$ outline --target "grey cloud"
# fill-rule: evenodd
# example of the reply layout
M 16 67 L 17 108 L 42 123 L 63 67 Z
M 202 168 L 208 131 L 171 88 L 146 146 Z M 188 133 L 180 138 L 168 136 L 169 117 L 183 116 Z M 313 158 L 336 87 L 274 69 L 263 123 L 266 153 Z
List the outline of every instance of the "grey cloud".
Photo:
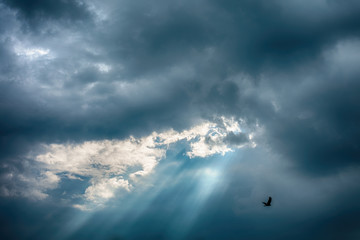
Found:
M 1 129 L 6 134 L 2 141 L 6 143 L 5 149 L 19 148 L 10 145 L 16 138 L 28 142 L 77 141 L 89 139 L 112 138 L 121 138 L 130 134 L 143 135 L 157 129 L 173 128 L 177 129 L 186 128 L 201 117 L 210 118 L 216 115 L 234 116 L 246 119 L 250 125 L 258 122 L 269 130 L 269 139 L 279 151 L 304 164 L 311 163 L 311 168 L 335 169 L 339 166 L 356 164 L 358 146 L 352 141 L 358 134 L 355 124 L 357 116 L 356 91 L 359 87 L 354 80 L 348 81 L 348 85 L 337 86 L 337 81 L 333 81 L 333 88 L 326 88 L 326 79 L 314 85 L 318 92 L 306 93 L 307 89 L 302 90 L 297 97 L 282 92 L 292 89 L 291 82 L 300 89 L 305 78 L 311 76 L 305 71 L 312 71 L 321 78 L 328 78 L 326 73 L 331 66 L 326 63 L 324 51 L 335 47 L 338 41 L 357 36 L 358 4 L 341 5 L 336 1 L 316 5 L 314 11 L 325 10 L 322 14 L 305 18 L 305 12 L 297 11 L 295 7 L 279 0 L 271 4 L 265 1 L 232 1 L 225 3 L 210 1 L 177 4 L 161 1 L 157 5 L 141 2 L 131 3 L 124 1 L 124 8 L 115 8 L 109 12 L 109 19 L 79 28 L 69 28 L 60 24 L 57 31 L 49 35 L 42 33 L 43 40 L 33 34 L 18 32 L 10 33 L 48 48 L 55 59 L 38 60 L 24 64 L 11 49 L 16 42 L 12 40 L 5 40 L 6 44 L 2 51 L 3 71 L 7 71 L 6 79 L 16 79 L 20 84 L 4 84 L 3 88 Z M 41 11 L 55 18 L 87 11 L 87 7 L 76 2 L 60 2 L 58 7 L 36 2 L 28 8 L 24 2 L 16 1 L 7 5 L 26 10 L 29 17 Z M 279 105 L 287 105 L 287 110 L 276 112 L 268 95 L 270 91 L 279 101 Z M 102 73 L 94 66 L 104 62 L 114 68 L 108 73 Z M 316 112 L 312 119 L 298 119 L 298 111 Z M 118 83 L 131 84 L 135 90 L 115 91 Z M 337 88 L 342 89 L 348 100 L 336 95 Z M 316 131 L 310 130 L 321 121 L 325 125 Z M 69 42 L 60 42 L 60 36 L 69 36 Z M 318 144 L 307 145 L 310 139 L 316 139 Z M 29 85 L 25 82 L 29 78 L 37 83 Z M 342 110 L 348 117 L 338 118 Z M 324 168 L 324 161 L 315 159 L 326 159 L 330 159 Z M 312 69 L 311 65 L 320 66 L 318 70 Z M 71 12 L 67 12 L 70 6 L 76 6 Z M 328 134 L 326 129 L 332 129 L 334 133 Z M 328 108 L 327 102 L 335 108 Z M 312 101 L 305 104 L 304 99 Z M 314 157 L 307 157 L 304 152 Z M 346 143 L 341 139 L 349 139 Z
M 248 135 L 244 133 L 240 133 L 236 134 L 234 132 L 230 132 L 225 138 L 224 140 L 225 142 L 230 144 L 231 145 L 240 146 L 249 142 L 249 137 Z
M 123 139 L 130 135 L 144 136 L 152 132 L 173 128 L 180 131 L 198 123 L 202 119 L 212 119 L 221 115 L 243 119 L 250 130 L 260 127 L 264 131 L 253 140 L 260 146 L 267 148 L 266 154 L 256 157 L 248 155 L 240 161 L 227 186 L 207 205 L 190 233 L 191 237 L 217 238 L 232 229 L 227 238 L 262 239 L 263 235 L 254 232 L 259 229 L 270 235 L 284 229 L 283 223 L 293 217 L 284 213 L 272 223 L 273 230 L 266 228 L 266 224 L 273 219 L 269 214 L 233 216 L 241 207 L 248 208 L 260 193 L 270 189 L 289 201 L 296 200 L 280 192 L 278 185 L 288 179 L 295 186 L 302 185 L 300 191 L 306 192 L 311 206 L 318 206 L 316 190 L 333 189 L 333 206 L 325 204 L 314 218 L 310 215 L 314 208 L 301 208 L 305 214 L 286 225 L 289 230 L 278 238 L 288 239 L 298 233 L 299 238 L 339 236 L 334 232 L 324 230 L 340 224 L 344 238 L 355 239 L 357 223 L 354 213 L 358 213 L 358 184 L 347 188 L 334 180 L 351 170 L 359 167 L 359 70 L 359 40 L 360 6 L 358 1 L 321 0 L 317 1 L 219 1 L 215 0 L 189 1 L 88 1 L 4 1 L 0 5 L 0 81 L 0 153 L 2 174 L 11 171 L 24 172 L 25 155 L 37 149 L 41 143 L 83 142 L 88 140 Z M 157 198 L 148 200 L 155 211 L 150 210 L 132 227 L 144 228 L 153 223 L 154 228 L 148 233 L 155 238 L 166 237 L 164 233 L 170 214 L 180 216 L 181 209 L 172 210 L 171 200 L 168 205 L 159 205 L 174 196 L 185 201 L 198 182 L 189 172 L 208 167 L 208 161 L 199 163 L 197 159 L 186 159 L 174 173 L 183 176 L 190 176 L 189 184 L 180 181 Z M 237 145 L 249 142 L 247 135 L 234 133 L 226 137 L 226 142 Z M 277 157 L 283 160 L 256 173 L 249 170 L 259 168 L 267 157 Z M 8 217 L 14 225 L 19 224 L 19 211 L 13 209 L 1 216 L 2 221 Z M 48 55 L 33 58 L 25 54 L 35 49 L 50 50 Z M 184 149 L 175 149 L 168 155 L 178 159 L 184 158 Z M 95 221 L 77 233 L 79 238 L 86 236 L 89 226 L 97 226 Z M 114 231 L 114 235 L 142 238 L 140 233 L 132 235 Z M 323 181 L 325 185 L 298 184 L 302 181 Z M 99 70 L 98 63 L 112 66 L 108 72 Z M 243 162 L 255 161 L 246 171 L 241 168 Z M 282 179 L 276 179 L 279 168 L 290 165 L 281 173 Z M 300 198 L 292 187 L 280 185 Z M 168 176 L 165 165 L 159 179 Z M 153 218 L 157 214 L 156 210 L 164 210 L 154 223 Z M 238 198 L 238 205 L 233 210 L 234 196 Z M 33 235 L 25 230 L 24 237 Z M 297 210 L 287 205 L 289 211 Z
M 210 118 L 216 115 L 227 115 L 247 119 L 250 124 L 261 123 L 269 129 L 276 145 L 280 151 L 297 153 L 299 139 L 313 139 L 312 133 L 302 137 L 288 134 L 293 125 L 302 124 L 304 129 L 310 129 L 311 119 L 298 121 L 296 111 L 285 113 L 276 113 L 267 95 L 271 90 L 273 95 L 281 97 L 285 87 L 290 87 L 288 82 L 294 82 L 295 86 L 300 86 L 307 75 L 300 69 L 311 70 L 311 65 L 322 66 L 316 74 L 326 78 L 322 72 L 328 71 L 323 54 L 325 50 L 334 47 L 339 40 L 357 36 L 358 4 L 341 5 L 336 1 L 315 5 L 313 11 L 323 10 L 322 14 L 305 18 L 306 12 L 297 11 L 296 7 L 279 0 L 271 4 L 265 1 L 232 1 L 225 3 L 206 1 L 199 3 L 186 2 L 177 4 L 161 1 L 157 5 L 141 2 L 131 3 L 124 1 L 124 8 L 115 8 L 109 12 L 109 18 L 94 25 L 83 25 L 85 29 L 61 27 L 51 35 L 42 34 L 43 41 L 33 34 L 17 33 L 33 42 L 38 41 L 51 50 L 55 56 L 55 60 L 37 61 L 30 67 L 15 61 L 18 57 L 5 48 L 3 52 L 13 69 L 8 78 L 24 79 L 30 77 L 40 85 L 45 85 L 50 92 L 41 89 L 35 84 L 30 87 L 25 84 L 14 85 L 10 88 L 4 85 L 5 96 L 2 101 L 7 107 L 14 100 L 13 108 L 3 109 L 2 128 L 14 138 L 20 133 L 33 142 L 96 139 L 107 137 L 123 137 L 129 134 L 145 134 L 157 128 L 186 128 L 201 117 Z M 87 11 L 87 7 L 76 2 L 59 2 L 57 9 L 38 2 L 28 8 L 24 2 L 16 1 L 8 5 L 27 11 L 29 17 L 41 11 L 55 18 L 69 14 L 78 15 L 76 11 Z M 300 103 L 296 103 L 301 98 L 308 98 L 315 102 L 330 101 L 341 104 L 341 98 L 331 99 L 335 89 L 321 89 L 325 81 L 316 86 L 322 93 L 322 99 L 317 99 L 316 94 L 309 96 L 305 93 L 297 99 L 285 94 L 288 99 L 281 99 L 279 104 L 294 103 L 287 107 L 296 109 L 305 107 Z M 309 110 L 325 116 L 318 116 L 330 124 L 328 128 L 340 129 L 342 125 L 332 109 L 323 112 L 324 105 L 315 106 Z M 117 83 L 131 83 L 136 90 L 130 93 L 132 97 L 124 97 L 127 91 L 119 93 L 114 90 Z M 323 154 L 314 149 L 326 149 L 340 141 L 328 139 L 330 146 L 323 141 L 325 132 L 321 131 L 318 138 L 324 147 L 314 148 L 313 153 Z M 104 62 L 114 68 L 107 74 L 99 72 L 94 65 Z M 344 147 L 340 152 L 352 149 L 346 159 L 355 159 L 357 150 L 355 146 L 348 149 Z M 62 43 L 57 39 L 67 33 L 72 41 Z M 356 108 L 350 101 L 347 112 L 354 112 Z M 283 74 L 287 77 L 266 77 L 268 75 Z M 356 94 L 349 89 L 344 89 L 351 96 Z M 67 8 L 74 5 L 74 9 L 67 14 Z M 10 48 L 15 43 L 9 42 L 6 46 Z M 151 86 L 141 85 L 147 81 Z M 52 96 L 51 91 L 60 93 Z M 3 71 L 11 71 L 8 66 Z M 95 85 L 86 91 L 90 84 Z M 356 131 L 349 135 L 357 136 Z M 353 121 L 349 117 L 344 121 Z
M 350 72 L 345 73 L 341 71 L 334 74 L 320 76 L 317 81 L 310 83 L 311 88 L 306 87 L 302 88 L 296 88 L 287 93 L 297 95 L 292 102 L 283 102 L 283 107 L 273 120 L 268 122 L 267 128 L 271 135 L 272 145 L 281 153 L 286 155 L 307 172 L 313 175 L 334 173 L 340 171 L 344 168 L 358 165 L 359 151 L 360 148 L 357 139 L 360 133 L 360 130 L 357 123 L 359 120 L 359 98 L 357 93 L 360 87 L 358 82 L 357 71 L 356 69 L 353 75 L 347 76 Z M 302 92 L 298 95 L 294 92 Z
M 225 3 L 216 1 L 206 1 L 199 3 L 174 4 L 160 1 L 158 6 L 153 6 L 146 3 L 132 3 L 125 13 L 126 21 L 116 19 L 117 15 L 113 16 L 122 32 L 118 33 L 111 32 L 104 38 L 110 45 L 115 58 L 121 57 L 126 60 L 127 68 L 130 74 L 144 74 L 165 69 L 195 56 L 207 49 L 212 48 L 223 70 L 246 71 L 256 75 L 264 69 L 275 68 L 279 69 L 295 67 L 308 61 L 316 62 L 324 49 L 329 47 L 341 38 L 354 36 L 358 36 L 358 17 L 359 8 L 357 4 L 342 6 L 338 1 L 331 4 L 324 2 L 316 6 L 314 11 L 325 12 L 314 17 L 308 17 L 306 12 L 297 13 L 296 6 L 287 6 L 284 1 L 269 2 L 265 1 L 229 1 Z
M 79 20 L 90 17 L 90 14 L 84 2 L 75 0 L 76 1 L 68 1 L 36 0 L 32 1 L 20 0 L 2 0 L 3 3 L 19 12 L 21 16 L 28 20 L 32 23 L 44 21 L 51 19 L 58 20 L 62 19 Z

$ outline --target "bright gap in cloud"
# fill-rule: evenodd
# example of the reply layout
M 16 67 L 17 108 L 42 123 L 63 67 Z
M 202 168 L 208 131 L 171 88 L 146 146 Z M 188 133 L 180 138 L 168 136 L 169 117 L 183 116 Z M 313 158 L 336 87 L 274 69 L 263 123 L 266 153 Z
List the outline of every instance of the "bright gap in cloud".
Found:
M 39 48 L 27 48 L 20 46 L 16 47 L 15 46 L 14 52 L 19 56 L 24 57 L 30 60 L 32 60 L 45 56 L 49 56 L 50 52 L 50 50 L 49 49 Z
M 75 181 L 89 181 L 87 186 L 79 196 L 68 196 L 73 199 L 77 197 L 82 199 L 82 203 L 73 203 L 74 207 L 85 210 L 103 206 L 109 199 L 131 192 L 140 182 L 142 178 L 152 173 L 159 162 L 166 157 L 166 153 L 170 145 L 181 141 L 190 146 L 185 155 L 189 158 L 199 157 L 204 158 L 217 154 L 223 155 L 227 152 L 246 146 L 254 147 L 255 143 L 251 140 L 250 133 L 245 133 L 241 131 L 238 121 L 222 117 L 214 122 L 206 121 L 187 130 L 180 132 L 171 129 L 160 133 L 154 132 L 150 135 L 139 138 L 130 137 L 124 140 L 87 141 L 79 144 L 54 144 L 44 145 L 45 152 L 34 157 L 34 165 L 40 167 L 40 177 L 31 175 L 19 175 L 13 174 L 10 180 L 26 183 L 27 188 L 7 189 L 8 196 L 19 195 L 41 200 L 49 196 L 49 189 L 61 189 L 62 180 Z M 205 172 L 212 176 L 216 173 L 209 169 Z
M 111 66 L 103 63 L 99 63 L 94 65 L 97 67 L 100 72 L 104 73 L 108 73 L 112 68 Z

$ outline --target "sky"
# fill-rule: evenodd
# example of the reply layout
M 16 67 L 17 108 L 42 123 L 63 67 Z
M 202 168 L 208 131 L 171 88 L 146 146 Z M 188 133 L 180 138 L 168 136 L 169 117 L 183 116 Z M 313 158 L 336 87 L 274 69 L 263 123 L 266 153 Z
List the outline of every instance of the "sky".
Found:
M 360 8 L 360 1 L 322 0 L 196 0 L 0 0 L 0 239 L 100 239 L 113 240 L 144 239 L 169 240 L 192 239 L 196 240 L 241 239 L 360 239 Z M 271 195 L 273 205 L 265 208 L 262 204 Z

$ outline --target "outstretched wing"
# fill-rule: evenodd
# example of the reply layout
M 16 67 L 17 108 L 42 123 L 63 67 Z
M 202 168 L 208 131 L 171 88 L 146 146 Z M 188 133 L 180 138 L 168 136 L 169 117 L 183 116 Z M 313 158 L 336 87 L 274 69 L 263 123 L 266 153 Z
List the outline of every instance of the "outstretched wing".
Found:
M 267 202 L 267 206 L 268 205 L 271 203 L 272 199 L 270 196 Z

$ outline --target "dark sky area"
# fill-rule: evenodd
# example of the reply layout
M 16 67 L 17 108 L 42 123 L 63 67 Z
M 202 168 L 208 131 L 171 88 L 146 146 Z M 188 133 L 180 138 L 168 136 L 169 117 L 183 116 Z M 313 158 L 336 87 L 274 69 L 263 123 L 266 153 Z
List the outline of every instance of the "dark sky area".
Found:
M 102 239 L 111 240 L 144 239 L 214 239 L 331 239 L 360 240 L 360 0 L 320 0 L 154 0 L 0 0 L 0 239 Z M 265 208 L 262 204 L 270 195 L 273 199 L 272 206 Z

